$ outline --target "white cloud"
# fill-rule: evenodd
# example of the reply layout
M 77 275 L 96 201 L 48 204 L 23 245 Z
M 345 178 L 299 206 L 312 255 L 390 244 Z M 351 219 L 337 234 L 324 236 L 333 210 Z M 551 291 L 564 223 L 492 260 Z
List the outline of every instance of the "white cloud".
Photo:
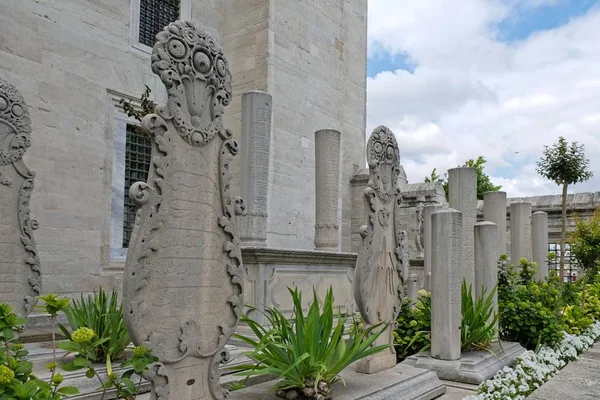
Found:
M 483 154 L 488 160 L 488 168 L 497 183 L 502 184 L 511 196 L 558 193 L 560 189 L 536 175 L 535 162 L 543 152 L 543 145 L 554 143 L 559 135 L 585 144 L 588 157 L 597 176 L 590 182 L 578 185 L 571 190 L 586 191 L 600 190 L 600 39 L 600 7 L 593 8 L 586 14 L 557 29 L 535 33 L 525 40 L 510 44 L 499 41 L 495 25 L 524 7 L 532 7 L 566 0 L 536 0 L 535 4 L 528 0 L 462 0 L 451 4 L 444 0 L 370 0 L 369 17 L 369 43 L 380 52 L 382 48 L 393 54 L 403 54 L 417 65 L 413 75 L 405 71 L 384 72 L 368 80 L 368 131 L 381 124 L 387 125 L 397 134 L 404 166 L 410 182 L 419 182 L 435 167 L 442 171 Z

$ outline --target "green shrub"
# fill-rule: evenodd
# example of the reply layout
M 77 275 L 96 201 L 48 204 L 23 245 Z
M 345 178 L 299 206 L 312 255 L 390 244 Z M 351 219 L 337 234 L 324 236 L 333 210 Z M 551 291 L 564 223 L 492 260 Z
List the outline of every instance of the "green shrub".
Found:
M 408 301 L 403 302 L 397 321 L 397 326 L 393 332 L 395 348 L 398 362 L 399 362 L 412 355 L 429 349 L 431 344 L 431 294 L 421 289 L 416 303 L 413 308 Z
M 494 298 L 496 291 L 495 287 L 487 294 L 485 288 L 482 292 L 482 296 L 474 299 L 471 285 L 467 288 L 466 280 L 463 279 L 461 290 L 461 304 L 462 310 L 461 333 L 461 351 L 478 350 L 486 350 L 496 335 L 496 324 L 498 317 L 494 312 Z
M 334 329 L 333 292 L 331 287 L 325 297 L 321 312 L 316 292 L 313 290 L 313 301 L 305 318 L 302 308 L 301 294 L 297 289 L 293 290 L 289 289 L 294 305 L 293 316 L 290 321 L 277 309 L 269 308 L 265 314 L 270 326 L 266 327 L 244 315 L 241 320 L 249 326 L 259 340 L 237 334 L 233 335 L 255 349 L 246 355 L 256 362 L 232 367 L 241 376 L 276 375 L 279 379 L 272 388 L 280 398 L 331 399 L 331 386 L 340 379 L 339 373 L 350 364 L 360 359 L 387 349 L 388 345 L 376 346 L 371 345 L 386 328 L 379 325 L 363 329 L 353 329 L 348 340 L 344 339 L 344 325 L 346 318 L 338 314 L 337 324 Z
M 0 400 L 59 400 L 71 395 L 78 394 L 79 390 L 72 386 L 61 386 L 64 378 L 61 374 L 56 372 L 57 363 L 49 363 L 46 368 L 51 372 L 51 379 L 47 382 L 37 378 L 32 374 L 33 364 L 26 359 L 28 354 L 22 343 L 18 339 L 18 334 L 27 322 L 26 318 L 19 317 L 13 312 L 12 308 L 5 303 L 0 303 Z
M 523 346 L 529 349 L 535 349 L 538 343 L 550 345 L 554 345 L 562 338 L 563 324 L 559 316 L 560 306 L 560 299 L 558 285 L 553 283 L 546 282 L 532 283 L 525 285 L 521 284 L 501 290 L 502 295 L 499 299 L 500 338 L 507 341 L 519 342 Z
M 122 305 L 119 304 L 118 297 L 118 293 L 113 290 L 109 297 L 100 287 L 98 292 L 84 298 L 82 294 L 79 301 L 73 300 L 71 305 L 63 310 L 73 331 L 84 327 L 92 329 L 97 335 L 101 342 L 98 346 L 94 348 L 95 354 L 95 362 L 105 362 L 108 355 L 114 360 L 122 358 L 126 347 L 130 344 L 130 338 L 123 319 Z M 59 325 L 60 329 L 67 338 L 71 341 L 71 335 L 67 329 L 63 326 Z
M 562 317 L 562 321 L 564 325 L 565 331 L 570 334 L 579 335 L 595 321 L 587 314 L 584 311 L 577 303 L 572 305 L 567 305 L 563 310 Z

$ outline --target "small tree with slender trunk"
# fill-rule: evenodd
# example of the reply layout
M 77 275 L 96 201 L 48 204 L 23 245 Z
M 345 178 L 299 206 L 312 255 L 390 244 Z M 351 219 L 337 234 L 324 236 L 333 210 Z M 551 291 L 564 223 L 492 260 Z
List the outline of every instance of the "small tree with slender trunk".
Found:
M 562 186 L 562 206 L 560 256 L 559 262 L 560 268 L 560 284 L 562 284 L 564 277 L 564 260 L 566 237 L 566 226 L 567 196 L 568 186 L 589 180 L 593 176 L 593 172 L 589 170 L 589 161 L 585 156 L 585 146 L 576 142 L 569 144 L 564 137 L 559 137 L 558 142 L 551 146 L 545 145 L 543 154 L 537 163 L 537 172 L 542 176 L 556 183 L 557 185 Z

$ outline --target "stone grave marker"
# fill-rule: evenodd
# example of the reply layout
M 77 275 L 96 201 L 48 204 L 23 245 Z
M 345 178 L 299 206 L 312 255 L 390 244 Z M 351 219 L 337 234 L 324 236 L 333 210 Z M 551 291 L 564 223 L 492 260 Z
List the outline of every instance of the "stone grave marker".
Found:
M 394 134 L 387 127 L 379 126 L 372 132 L 367 144 L 367 158 L 369 166 L 369 182 L 364 192 L 369 208 L 367 224 L 361 227 L 362 244 L 358 256 L 355 272 L 355 299 L 365 324 L 371 326 L 382 322 L 390 324 L 376 341 L 375 345 L 389 344 L 389 349 L 357 362 L 357 372 L 374 373 L 396 366 L 396 356 L 393 344 L 393 331 L 400 308 L 404 289 L 404 282 L 408 277 L 408 260 L 401 257 L 406 257 L 407 241 L 405 232 L 400 231 L 396 220 L 402 200 L 397 183 L 400 170 L 400 159 L 398 146 Z
M 158 34 L 151 58 L 153 72 L 161 78 L 168 95 L 168 101 L 142 120 L 142 126 L 152 139 L 152 162 L 147 182 L 137 182 L 130 188 L 130 196 L 139 207 L 127 257 L 123 284 L 125 321 L 135 345 L 147 345 L 160 360 L 152 372 L 152 398 L 176 400 L 222 399 L 226 394 L 219 385 L 218 365 L 229 356 L 224 347 L 235 329 L 242 312 L 243 298 L 242 260 L 236 226 L 236 215 L 242 215 L 244 206 L 241 199 L 230 194 L 230 162 L 238 152 L 238 144 L 233 140 L 231 131 L 223 127 L 222 116 L 232 97 L 231 76 L 224 53 L 213 38 L 192 22 L 178 21 L 171 24 Z
M 35 305 L 41 290 L 40 264 L 33 232 L 38 226 L 37 221 L 30 218 L 29 202 L 33 190 L 35 173 L 27 168 L 22 158 L 26 150 L 31 144 L 31 122 L 28 108 L 21 94 L 12 84 L 0 79 L 0 300 L 10 305 L 16 313 L 24 316 L 30 313 Z

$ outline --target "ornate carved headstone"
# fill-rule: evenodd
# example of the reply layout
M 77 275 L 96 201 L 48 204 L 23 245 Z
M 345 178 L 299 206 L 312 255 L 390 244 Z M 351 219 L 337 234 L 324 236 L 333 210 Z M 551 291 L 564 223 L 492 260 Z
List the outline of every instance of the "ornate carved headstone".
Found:
M 357 372 L 374 373 L 396 366 L 396 357 L 393 345 L 393 331 L 400 308 L 404 290 L 404 282 L 407 278 L 408 264 L 406 232 L 400 231 L 397 217 L 402 200 L 397 182 L 400 171 L 400 159 L 398 146 L 394 134 L 387 127 L 379 126 L 372 132 L 367 144 L 367 158 L 369 166 L 369 181 L 364 192 L 369 208 L 367 224 L 361 227 L 362 244 L 358 256 L 355 272 L 355 299 L 365 323 L 371 326 L 382 322 L 390 324 L 374 345 L 389 344 L 389 349 L 357 362 Z
M 214 39 L 192 22 L 177 21 L 158 33 L 151 60 L 153 72 L 160 77 L 168 93 L 167 104 L 156 108 L 156 114 L 147 115 L 142 121 L 142 127 L 152 136 L 152 162 L 147 182 L 137 182 L 130 188 L 130 196 L 139 206 L 128 252 L 123 284 L 125 321 L 135 344 L 148 346 L 160 360 L 153 370 L 152 383 L 152 398 L 176 400 L 195 399 L 221 399 L 226 395 L 219 385 L 218 365 L 227 355 L 224 347 L 238 323 L 243 304 L 242 262 L 235 217 L 244 213 L 242 199 L 230 196 L 230 162 L 238 152 L 238 145 L 232 138 L 232 132 L 222 126 L 222 115 L 232 96 L 231 77 L 224 54 Z
M 12 84 L 0 79 L 0 299 L 13 307 L 18 314 L 25 315 L 31 312 L 37 301 L 41 288 L 40 263 L 32 231 L 38 228 L 38 222 L 30 218 L 29 201 L 33 190 L 35 173 L 25 166 L 22 157 L 31 143 L 31 122 L 28 108 L 22 96 Z

